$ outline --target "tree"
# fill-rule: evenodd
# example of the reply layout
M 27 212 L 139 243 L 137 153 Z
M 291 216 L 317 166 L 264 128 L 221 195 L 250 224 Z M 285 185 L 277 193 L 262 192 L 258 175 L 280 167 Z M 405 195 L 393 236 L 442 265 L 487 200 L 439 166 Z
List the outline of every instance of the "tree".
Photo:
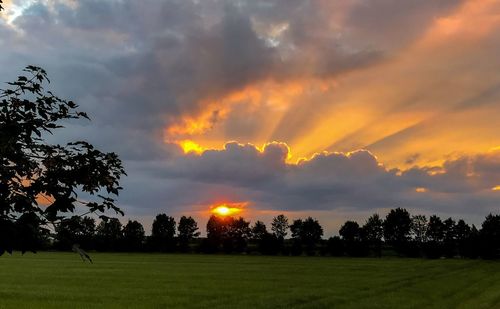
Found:
M 3 1 L 1 0 L 0 1 L 0 11 L 4 10 L 3 9 L 3 6 L 2 5 Z
M 455 228 L 457 245 L 458 254 L 462 257 L 472 257 L 471 254 L 472 253 L 470 249 L 473 242 L 473 236 L 471 227 L 463 220 L 461 218 L 457 223 Z
M 250 223 L 243 218 L 239 217 L 240 218 L 231 220 L 224 238 L 224 248 L 226 252 L 230 252 L 234 251 L 237 252 L 241 252 L 245 251 L 249 239 L 251 235 L 251 230 L 249 226 Z
M 367 243 L 370 249 L 374 251 L 376 256 L 381 256 L 382 248 L 382 241 L 384 234 L 383 225 L 383 221 L 378 214 L 374 214 L 368 218 L 365 224 L 362 228 L 361 233 L 362 237 Z
M 85 250 L 94 249 L 94 240 L 96 227 L 95 220 L 89 217 L 72 216 L 61 221 L 57 226 L 55 230 L 56 234 L 55 235 L 56 247 L 60 250 L 70 250 L 74 244 L 77 244 Z
M 427 235 L 428 240 L 425 247 L 426 255 L 431 258 L 438 258 L 442 256 L 443 252 L 444 227 L 442 220 L 436 215 L 432 215 L 429 219 L 426 237 Z
M 96 235 L 97 249 L 103 251 L 116 251 L 121 249 L 122 239 L 123 239 L 122 226 L 121 222 L 116 218 L 111 218 L 106 220 L 101 221 L 97 228 Z
M 339 235 L 346 241 L 348 242 L 352 242 L 360 240 L 360 235 L 361 237 L 360 231 L 361 231 L 358 223 L 353 221 L 346 221 L 341 227 L 339 231 Z
M 142 250 L 143 244 L 145 237 L 145 232 L 142 224 L 137 221 L 132 221 L 130 219 L 123 229 L 123 248 L 127 251 L 138 251 Z
M 196 221 L 191 217 L 182 216 L 179 221 L 178 228 L 178 236 L 179 244 L 181 251 L 188 251 L 190 241 L 199 236 L 198 227 Z
M 205 251 L 210 252 L 216 252 L 222 248 L 226 253 L 235 252 L 243 252 L 246 248 L 248 239 L 251 235 L 251 230 L 249 226 L 249 222 L 246 221 L 241 217 L 237 219 L 230 217 L 218 216 L 212 215 L 207 222 L 207 241 L 205 244 Z
M 286 236 L 289 225 L 288 219 L 285 215 L 281 214 L 275 217 L 274 217 L 271 225 L 271 229 L 276 238 L 282 242 Z
M 175 241 L 176 223 L 174 218 L 166 215 L 167 214 L 158 214 L 154 220 L 152 226 L 152 232 L 151 237 L 153 244 L 154 249 L 164 252 L 167 251 L 173 251 L 175 247 Z
M 357 222 L 351 221 L 346 221 L 339 231 L 339 235 L 343 238 L 344 242 L 345 248 L 346 253 L 351 256 L 362 256 L 368 254 L 368 248 L 363 241 L 362 234 L 362 230 Z
M 256 221 L 254 225 L 251 229 L 251 233 L 252 237 L 251 238 L 255 241 L 259 241 L 263 239 L 268 233 L 266 226 L 262 221 Z
M 398 208 L 391 210 L 387 216 L 384 222 L 384 237 L 387 242 L 393 246 L 395 250 L 401 253 L 406 249 L 409 238 L 411 225 L 411 220 L 410 215 L 406 209 Z
M 294 221 L 292 225 L 290 225 L 290 229 L 292 233 L 292 237 L 294 240 L 294 254 L 300 254 L 302 251 L 302 246 L 305 246 L 306 254 L 313 255 L 317 244 L 321 239 L 323 235 L 323 230 L 319 222 L 311 217 L 306 218 L 308 219 L 303 220 L 299 219 Z
M 411 217 L 411 233 L 416 243 L 420 245 L 426 242 L 427 240 L 427 226 L 428 224 L 426 216 L 422 215 L 416 215 Z
M 251 240 L 257 244 L 257 248 L 260 253 L 269 255 L 273 255 L 278 253 L 280 249 L 280 244 L 278 240 L 274 234 L 268 232 L 265 224 L 260 221 L 256 221 L 254 225 L 251 229 Z
M 443 242 L 443 248 L 444 252 L 443 252 L 446 257 L 452 257 L 456 255 L 457 251 L 457 243 L 456 245 L 457 237 L 456 222 L 450 217 L 443 222 L 444 231 Z
M 500 215 L 495 215 L 489 214 L 485 219 L 482 225 L 481 229 L 479 233 L 480 237 L 480 251 L 482 257 L 487 259 L 500 258 Z
M 205 251 L 211 253 L 218 251 L 222 245 L 224 238 L 225 237 L 230 224 L 234 218 L 230 217 L 221 217 L 213 215 L 209 218 L 206 228 L 207 234 L 207 241 L 205 245 Z
M 0 222 L 15 222 L 24 214 L 33 214 L 39 218 L 40 226 L 50 223 L 56 225 L 68 214 L 74 212 L 77 207 L 83 207 L 87 213 L 97 213 L 103 216 L 106 210 L 112 210 L 118 213 L 124 214 L 115 204 L 114 196 L 120 191 L 119 180 L 125 173 L 120 160 L 116 154 L 101 152 L 85 141 L 70 142 L 65 145 L 51 145 L 43 138 L 48 134 L 52 134 L 62 127 L 61 123 L 76 119 L 89 119 L 86 114 L 78 110 L 78 105 L 73 102 L 59 98 L 49 91 L 44 90 L 44 84 L 49 82 L 45 70 L 34 66 L 29 66 L 24 69 L 25 75 L 19 76 L 15 82 L 7 83 L 9 88 L 0 90 Z M 11 252 L 10 243 L 5 237 L 0 237 L 0 255 L 6 250 Z M 86 201 L 81 201 L 78 196 L 85 192 Z M 47 205 L 40 208 L 39 204 L 42 198 Z
M 438 243 L 443 241 L 444 235 L 444 225 L 442 221 L 438 216 L 434 215 L 432 215 L 429 219 L 427 231 L 427 236 L 429 240 L 430 241 Z

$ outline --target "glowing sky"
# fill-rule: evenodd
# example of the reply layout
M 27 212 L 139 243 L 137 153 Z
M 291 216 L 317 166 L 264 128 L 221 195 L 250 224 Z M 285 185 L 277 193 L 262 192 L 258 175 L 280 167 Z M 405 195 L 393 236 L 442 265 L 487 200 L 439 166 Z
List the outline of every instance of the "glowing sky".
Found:
M 112 0 L 71 0 L 5 1 L 6 10 L 0 17 L 0 78 L 11 81 L 26 64 L 42 65 L 51 76 L 53 90 L 64 97 L 73 99 L 94 118 L 92 123 L 74 123 L 53 140 L 58 142 L 82 137 L 106 150 L 118 152 L 124 160 L 129 175 L 120 202 L 128 216 L 145 220 L 160 211 L 177 216 L 187 214 L 205 220 L 216 203 L 245 203 L 245 217 L 266 221 L 282 211 L 292 217 L 310 215 L 320 218 L 328 233 L 335 233 L 339 223 L 348 219 L 361 220 L 372 213 L 400 206 L 422 213 L 465 218 L 474 223 L 500 207 L 500 0 L 368 0 L 251 0 L 227 1 L 151 0 L 136 2 Z

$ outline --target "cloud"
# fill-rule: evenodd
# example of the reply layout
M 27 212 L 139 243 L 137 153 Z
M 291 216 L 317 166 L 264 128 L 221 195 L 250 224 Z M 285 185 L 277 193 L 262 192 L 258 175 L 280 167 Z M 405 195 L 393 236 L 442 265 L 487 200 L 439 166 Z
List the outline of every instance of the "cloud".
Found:
M 365 150 L 348 153 L 321 153 L 295 164 L 286 161 L 289 149 L 284 143 L 270 143 L 260 149 L 253 145 L 230 142 L 221 150 L 209 150 L 199 155 L 179 156 L 164 167 L 154 165 L 155 174 L 167 183 L 174 179 L 188 182 L 185 188 L 177 188 L 183 197 L 189 196 L 193 201 L 201 199 L 207 189 L 213 186 L 223 187 L 229 191 L 236 190 L 241 201 L 249 201 L 256 209 L 279 209 L 289 211 L 322 210 L 370 210 L 400 206 L 415 209 L 433 210 L 445 213 L 452 213 L 456 212 L 471 213 L 479 211 L 486 213 L 496 209 L 500 198 L 492 189 L 500 183 L 500 152 L 496 151 L 472 156 L 466 156 L 445 162 L 442 167 L 424 168 L 415 167 L 408 170 L 388 169 L 371 153 Z M 198 195 L 199 188 L 204 188 Z M 473 200 L 476 204 L 469 204 Z

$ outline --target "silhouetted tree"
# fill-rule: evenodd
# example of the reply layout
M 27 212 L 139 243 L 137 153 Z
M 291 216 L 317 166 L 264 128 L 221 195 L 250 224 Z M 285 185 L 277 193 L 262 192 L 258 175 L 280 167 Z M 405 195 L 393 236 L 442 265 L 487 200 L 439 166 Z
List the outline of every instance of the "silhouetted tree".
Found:
M 74 244 L 77 244 L 85 250 L 93 249 L 95 246 L 94 242 L 96 226 L 94 219 L 89 217 L 72 216 L 61 221 L 56 227 L 55 242 L 56 248 L 62 250 L 70 250 Z
M 191 217 L 182 216 L 179 221 L 178 228 L 178 234 L 179 246 L 180 250 L 185 252 L 189 250 L 189 244 L 192 240 L 200 235 L 196 221 Z
M 442 242 L 444 237 L 444 225 L 442 221 L 438 216 L 434 215 L 432 215 L 429 219 L 427 231 L 427 236 L 430 242 L 431 241 L 438 242 Z
M 480 233 L 477 228 L 473 224 L 471 227 L 469 236 L 467 240 L 462 243 L 462 247 L 461 249 L 463 253 L 463 256 L 470 258 L 477 258 L 480 256 L 481 250 L 481 238 Z
M 93 213 L 103 213 L 107 210 L 113 210 L 119 213 L 123 213 L 114 203 L 113 195 L 118 195 L 120 178 L 125 172 L 117 155 L 113 153 L 102 153 L 87 142 L 79 141 L 61 145 L 50 145 L 44 137 L 57 131 L 67 121 L 73 119 L 89 119 L 86 114 L 78 110 L 78 104 L 59 98 L 49 91 L 44 91 L 44 84 L 49 82 L 45 70 L 34 66 L 29 66 L 24 69 L 25 74 L 19 76 L 15 82 L 10 82 L 7 89 L 0 90 L 0 222 L 16 222 L 23 214 L 25 219 L 37 216 L 40 225 L 51 223 L 57 225 L 65 215 L 75 212 L 76 207 L 85 208 L 85 211 Z M 11 251 L 7 246 L 13 243 L 0 238 L 0 255 L 6 250 Z M 43 197 L 50 205 L 40 208 L 37 199 Z M 22 220 L 15 225 L 27 233 L 31 227 L 21 228 L 19 224 L 32 220 Z M 79 193 L 86 193 L 86 201 L 79 201 Z
M 248 239 L 250 238 L 251 234 L 251 230 L 249 226 L 250 222 L 246 221 L 241 217 L 237 218 L 239 219 L 234 219 L 230 221 L 229 227 L 226 234 L 224 238 L 224 250 L 227 252 L 241 252 L 245 251 L 248 243 Z
M 96 230 L 96 223 L 94 219 L 90 217 L 86 216 L 82 217 L 81 218 L 81 225 L 79 233 L 77 238 L 77 242 L 80 246 L 81 248 L 86 249 L 94 249 L 95 245 L 95 239 L 94 241 Z
M 417 244 L 422 244 L 426 242 L 427 240 L 427 228 L 428 224 L 427 219 L 425 215 L 414 215 L 411 219 L 411 234 L 413 238 Z
M 462 257 L 474 257 L 470 249 L 471 243 L 473 241 L 472 236 L 472 230 L 470 226 L 466 224 L 464 220 L 460 219 L 457 223 L 455 228 L 458 254 Z
M 485 219 L 483 223 L 479 234 L 480 236 L 480 253 L 483 258 L 489 259 L 500 258 L 500 215 L 495 215 L 489 214 Z
M 175 250 L 175 241 L 176 223 L 174 218 L 166 215 L 167 214 L 158 214 L 155 218 L 152 225 L 152 230 L 151 239 L 154 249 L 162 252 L 171 251 Z
M 204 251 L 210 253 L 217 252 L 221 247 L 223 243 L 225 237 L 229 228 L 230 223 L 234 220 L 232 217 L 223 217 L 212 215 L 208 220 L 206 229 L 207 233 L 207 240 L 204 246 Z
M 353 256 L 362 256 L 367 254 L 368 248 L 363 241 L 362 236 L 362 230 L 359 226 L 357 222 L 351 221 L 346 221 L 341 227 L 339 231 L 339 235 L 343 238 L 345 251 L 348 255 Z
M 288 233 L 289 226 L 289 222 L 287 217 L 285 215 L 281 214 L 273 218 L 271 225 L 271 230 L 273 234 L 274 237 L 277 241 L 278 250 L 282 252 L 283 254 L 284 248 L 284 240 Z
M 127 224 L 123 228 L 123 249 L 127 251 L 140 251 L 142 250 L 145 237 L 145 232 L 142 224 L 137 221 L 133 221 L 129 220 Z
M 275 235 L 268 232 L 265 224 L 260 221 L 256 221 L 254 225 L 251 230 L 252 240 L 257 244 L 258 250 L 260 253 L 269 255 L 273 254 L 277 254 L 279 252 L 280 248 L 279 249 L 280 243 L 278 239 L 277 239 Z
M 283 241 L 287 234 L 287 229 L 288 231 L 289 225 L 288 219 L 285 215 L 281 214 L 273 218 L 273 220 L 271 226 L 271 230 L 278 240 Z
M 122 224 L 118 219 L 114 218 L 109 218 L 111 219 L 101 221 L 96 230 L 96 237 L 97 249 L 101 251 L 116 251 L 121 249 L 122 239 L 123 239 L 122 228 Z
M 423 256 L 426 248 L 427 238 L 427 228 L 428 224 L 426 216 L 422 215 L 415 215 L 411 217 L 411 228 L 410 235 L 411 233 L 412 242 L 414 245 L 414 250 L 411 251 L 415 253 L 414 254 L 419 256 Z
M 455 221 L 451 218 L 447 218 L 443 223 L 444 230 L 443 243 L 443 253 L 446 257 L 450 257 L 450 258 L 456 255 L 457 253 L 457 234 L 456 225 Z
M 368 218 L 365 224 L 362 228 L 362 236 L 368 245 L 370 249 L 374 252 L 376 256 L 381 256 L 382 246 L 382 241 L 384 234 L 383 225 L 383 221 L 378 214 L 374 214 Z
M 252 228 L 251 229 L 252 240 L 259 241 L 263 239 L 268 232 L 265 224 L 261 221 L 256 221 Z
M 207 241 L 204 245 L 204 250 L 207 252 L 216 252 L 222 248 L 226 253 L 235 252 L 242 252 L 246 249 L 248 240 L 251 235 L 251 230 L 248 222 L 241 218 L 236 219 L 232 217 L 224 217 L 212 215 L 207 223 Z
M 302 219 L 297 219 L 293 221 L 293 223 L 289 226 L 291 233 L 292 241 L 292 252 L 290 252 L 294 255 L 298 255 L 302 254 L 303 249 L 302 248 L 302 236 L 301 238 L 302 232 L 302 227 L 303 223 Z
M 339 231 L 339 234 L 345 241 L 352 242 L 360 240 L 361 234 L 360 232 L 361 230 L 358 223 L 353 221 L 346 221 L 341 227 Z
M 290 225 L 290 229 L 292 233 L 292 237 L 294 242 L 293 254 L 300 254 L 302 251 L 302 246 L 304 246 L 308 255 L 313 255 L 317 244 L 321 239 L 323 235 L 323 230 L 321 226 L 318 221 L 310 217 L 306 218 L 308 219 L 303 220 L 299 219 L 294 221 L 292 225 Z
M 392 245 L 397 252 L 402 253 L 406 250 L 410 234 L 411 224 L 411 220 L 410 215 L 406 209 L 398 208 L 391 210 L 387 216 L 384 222 L 384 235 L 385 241 Z
M 428 240 L 425 247 L 426 247 L 425 252 L 428 257 L 433 258 L 438 258 L 442 256 L 443 252 L 444 229 L 444 225 L 441 219 L 437 215 L 432 215 L 429 219 L 426 237 L 427 235 Z

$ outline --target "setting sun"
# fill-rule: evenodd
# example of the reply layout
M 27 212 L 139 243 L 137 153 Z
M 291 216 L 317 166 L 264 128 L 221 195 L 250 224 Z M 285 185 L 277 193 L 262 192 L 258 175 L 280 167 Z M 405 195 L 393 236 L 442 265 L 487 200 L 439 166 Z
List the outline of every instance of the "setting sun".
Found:
M 212 209 L 211 212 L 212 213 L 219 216 L 229 216 L 237 214 L 241 212 L 243 210 L 240 208 L 236 207 L 232 207 L 232 205 L 222 204 L 221 204 Z

